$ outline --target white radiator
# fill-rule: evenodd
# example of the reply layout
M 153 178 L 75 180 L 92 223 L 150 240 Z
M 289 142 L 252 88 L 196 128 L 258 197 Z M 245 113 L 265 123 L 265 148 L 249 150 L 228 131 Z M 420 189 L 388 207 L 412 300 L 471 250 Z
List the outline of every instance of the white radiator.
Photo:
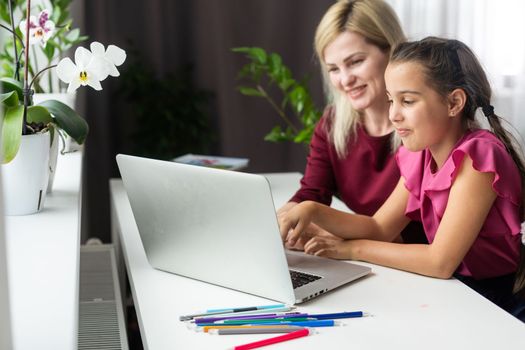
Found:
M 101 244 L 99 245 L 83 245 L 80 249 L 80 277 L 79 300 L 79 319 L 78 350 L 92 350 L 96 349 L 113 350 L 129 350 L 123 308 L 115 259 L 113 244 Z

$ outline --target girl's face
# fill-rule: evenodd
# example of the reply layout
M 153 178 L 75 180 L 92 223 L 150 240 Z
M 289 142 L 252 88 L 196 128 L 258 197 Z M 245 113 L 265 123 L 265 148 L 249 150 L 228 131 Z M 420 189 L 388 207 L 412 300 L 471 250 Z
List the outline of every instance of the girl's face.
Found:
M 346 31 L 340 35 L 324 49 L 324 62 L 331 82 L 336 89 L 345 94 L 349 98 L 353 108 L 360 111 L 363 111 L 376 103 L 385 103 L 385 91 L 384 74 L 388 61 L 388 55 L 376 46 L 367 42 L 364 36 L 354 32 Z
M 448 100 L 440 95 L 427 84 L 422 65 L 417 63 L 407 62 L 389 63 L 385 73 L 385 80 L 388 98 L 390 103 L 389 118 L 393 124 L 405 147 L 411 151 L 418 151 L 428 148 L 433 152 L 440 152 L 448 154 L 457 140 L 455 131 L 458 127 L 458 118 L 450 114 Z

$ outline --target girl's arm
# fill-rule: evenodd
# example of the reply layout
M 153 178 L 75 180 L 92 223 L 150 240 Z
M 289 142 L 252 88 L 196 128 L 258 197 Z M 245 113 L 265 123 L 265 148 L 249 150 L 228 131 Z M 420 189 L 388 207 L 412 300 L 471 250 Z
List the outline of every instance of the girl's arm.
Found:
M 366 240 L 348 241 L 339 244 L 337 249 L 333 249 L 333 245 L 321 239 L 314 239 L 305 247 L 305 251 L 317 255 L 359 260 L 440 278 L 450 278 L 457 268 L 474 242 L 496 198 L 492 185 L 494 174 L 478 172 L 473 168 L 471 157 L 465 156 L 456 178 L 451 188 L 447 206 L 433 242 L 428 245 L 408 245 Z
M 363 215 L 351 214 L 334 209 L 319 203 L 308 201 L 300 203 L 293 207 L 283 216 L 279 217 L 280 230 L 284 241 L 288 244 L 293 245 L 305 232 L 308 225 L 312 222 L 336 236 L 345 239 L 354 239 L 363 238 L 386 241 L 392 241 L 410 221 L 404 214 L 408 198 L 408 192 L 404 186 L 404 180 L 401 178 L 393 192 L 382 206 L 373 217 Z

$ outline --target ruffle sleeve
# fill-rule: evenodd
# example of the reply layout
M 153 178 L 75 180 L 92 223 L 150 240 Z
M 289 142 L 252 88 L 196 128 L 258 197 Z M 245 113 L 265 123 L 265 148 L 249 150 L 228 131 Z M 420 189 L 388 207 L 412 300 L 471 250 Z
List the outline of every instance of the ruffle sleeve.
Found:
M 412 220 L 421 221 L 420 206 L 421 190 L 423 179 L 425 159 L 424 151 L 414 152 L 408 151 L 405 147 L 401 146 L 396 153 L 396 159 L 401 176 L 404 178 L 405 186 L 409 192 L 409 197 L 406 210 L 405 211 L 405 215 Z
M 482 233 L 498 233 L 510 231 L 513 235 L 520 233 L 521 223 L 519 209 L 521 201 L 521 179 L 518 168 L 502 142 L 493 134 L 485 130 L 477 130 L 467 135 L 461 143 L 453 151 L 443 166 L 432 180 L 428 184 L 425 189 L 425 195 L 430 198 L 435 209 L 440 217 L 444 214 L 450 189 L 466 154 L 472 159 L 474 169 L 481 172 L 494 173 L 492 188 L 497 193 L 497 198 L 485 224 Z M 500 220 L 488 220 L 493 215 L 500 216 Z M 440 198 L 446 194 L 447 200 Z

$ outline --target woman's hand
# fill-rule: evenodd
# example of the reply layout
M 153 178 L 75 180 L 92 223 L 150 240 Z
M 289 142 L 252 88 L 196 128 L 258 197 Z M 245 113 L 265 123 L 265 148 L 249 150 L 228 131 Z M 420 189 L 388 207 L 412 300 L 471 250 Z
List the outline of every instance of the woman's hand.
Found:
M 281 236 L 283 241 L 289 246 L 294 246 L 299 239 L 304 235 L 303 242 L 307 237 L 309 240 L 308 228 L 312 220 L 316 203 L 311 201 L 306 201 L 296 205 L 278 217 Z
M 304 246 L 305 253 L 318 256 L 335 259 L 353 259 L 354 257 L 353 250 L 359 242 L 358 240 L 346 240 L 333 236 L 317 236 L 310 239 Z

